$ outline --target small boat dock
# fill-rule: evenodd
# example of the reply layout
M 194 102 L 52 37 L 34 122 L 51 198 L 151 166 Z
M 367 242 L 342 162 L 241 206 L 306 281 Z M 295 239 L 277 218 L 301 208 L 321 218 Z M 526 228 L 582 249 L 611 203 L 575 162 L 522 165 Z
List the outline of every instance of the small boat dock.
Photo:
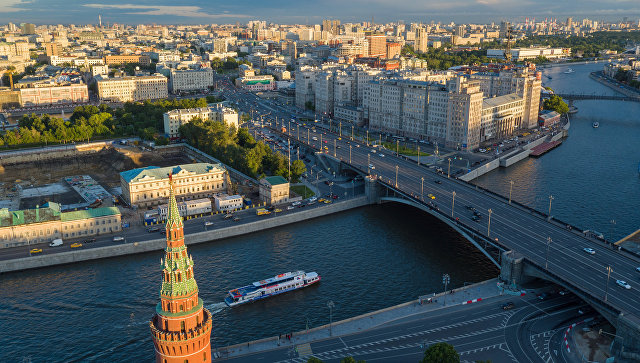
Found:
M 536 157 L 538 157 L 558 146 L 562 143 L 562 140 L 556 140 L 558 141 L 545 142 L 533 148 L 529 156 Z

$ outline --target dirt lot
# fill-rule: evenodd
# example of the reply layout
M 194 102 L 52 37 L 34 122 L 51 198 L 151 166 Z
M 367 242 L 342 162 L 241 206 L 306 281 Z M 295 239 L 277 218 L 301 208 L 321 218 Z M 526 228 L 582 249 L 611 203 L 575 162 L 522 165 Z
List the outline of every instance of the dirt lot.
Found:
M 190 157 L 177 153 L 165 154 L 155 153 L 151 151 L 143 151 L 135 147 L 122 147 L 105 149 L 96 154 L 71 158 L 63 158 L 45 162 L 19 164 L 3 168 L 0 172 L 0 199 L 15 199 L 18 195 L 16 186 L 20 185 L 22 189 L 26 189 L 59 183 L 63 187 L 68 185 L 62 179 L 67 176 L 82 175 L 89 175 L 108 191 L 120 185 L 119 173 L 123 171 L 152 165 L 162 167 L 193 162 Z M 28 207 L 32 204 L 42 204 L 47 201 L 53 201 L 67 204 L 83 200 L 70 187 L 68 191 L 58 194 L 43 195 L 26 198 L 24 207 Z M 49 187 L 42 190 L 56 189 Z

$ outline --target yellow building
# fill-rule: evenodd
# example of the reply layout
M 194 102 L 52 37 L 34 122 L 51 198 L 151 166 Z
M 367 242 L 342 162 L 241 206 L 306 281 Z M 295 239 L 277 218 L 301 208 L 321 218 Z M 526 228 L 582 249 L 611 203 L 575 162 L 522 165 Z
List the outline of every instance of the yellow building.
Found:
M 146 207 L 165 203 L 168 196 L 169 174 L 172 174 L 176 196 L 188 199 L 210 198 L 219 193 L 227 192 L 227 181 L 226 170 L 221 164 L 195 163 L 162 168 L 153 166 L 125 171 L 120 173 L 122 196 L 131 206 Z
M 270 176 L 260 180 L 259 189 L 259 193 L 260 201 L 268 205 L 274 205 L 286 203 L 289 201 L 289 183 L 281 176 Z
M 0 209 L 0 248 L 20 246 L 46 242 L 59 238 L 66 239 L 76 239 L 121 231 L 121 214 L 117 207 L 106 207 L 61 213 L 59 204 L 50 202 L 34 209 L 11 211 L 5 208 Z

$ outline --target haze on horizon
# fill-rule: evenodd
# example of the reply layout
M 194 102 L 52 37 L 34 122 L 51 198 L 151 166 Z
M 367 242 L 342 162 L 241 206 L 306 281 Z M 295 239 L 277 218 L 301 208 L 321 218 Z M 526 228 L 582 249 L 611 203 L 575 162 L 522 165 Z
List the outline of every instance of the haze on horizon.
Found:
M 582 0 L 576 2 L 548 0 L 425 0 L 421 1 L 409 0 L 325 0 L 315 1 L 281 0 L 260 1 L 252 0 L 218 1 L 206 0 L 183 0 L 179 2 L 164 0 L 82 0 L 71 2 L 56 0 L 0 0 L 0 23 L 71 24 L 95 24 L 100 14 L 104 24 L 113 23 L 136 24 L 212 24 L 245 23 L 250 20 L 262 20 L 283 24 L 316 24 L 327 18 L 338 19 L 343 22 L 357 22 L 370 21 L 373 16 L 376 24 L 402 20 L 406 22 L 481 23 L 498 22 L 502 20 L 523 21 L 525 17 L 534 18 L 538 21 L 547 18 L 555 18 L 561 21 L 568 17 L 610 21 L 620 21 L 625 17 L 634 21 L 640 19 L 640 0 L 610 0 L 606 1 Z

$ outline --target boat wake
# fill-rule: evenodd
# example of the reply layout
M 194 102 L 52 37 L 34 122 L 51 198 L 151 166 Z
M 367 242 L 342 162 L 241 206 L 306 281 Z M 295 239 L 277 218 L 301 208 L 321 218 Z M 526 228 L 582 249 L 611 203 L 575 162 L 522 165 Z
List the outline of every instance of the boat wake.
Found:
M 219 302 L 217 303 L 210 304 L 206 306 L 205 307 L 212 313 L 210 314 L 214 315 L 221 311 L 227 307 L 227 304 L 224 302 Z

